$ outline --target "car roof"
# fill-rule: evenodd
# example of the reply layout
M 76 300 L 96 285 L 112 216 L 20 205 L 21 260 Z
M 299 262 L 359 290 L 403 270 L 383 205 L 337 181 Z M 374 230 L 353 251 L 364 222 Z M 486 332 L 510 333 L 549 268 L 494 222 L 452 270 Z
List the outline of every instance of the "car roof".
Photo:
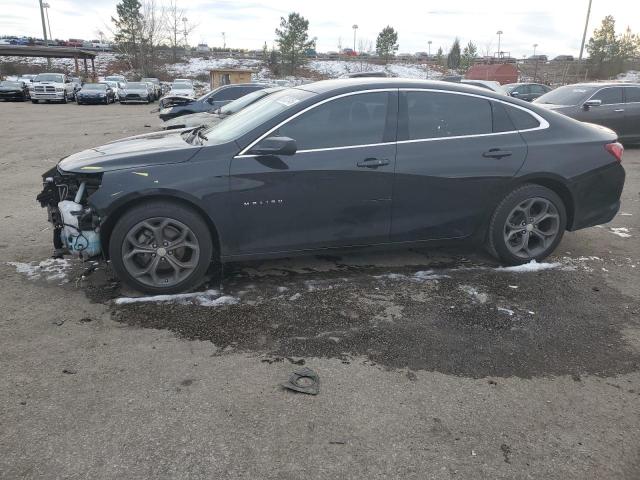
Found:
M 604 87 L 625 86 L 629 86 L 640 87 L 640 83 L 634 82 L 613 81 L 615 82 L 588 82 L 564 85 L 570 87 Z
M 293 87 L 300 89 L 320 94 L 324 93 L 346 91 L 344 92 L 372 89 L 397 88 L 415 88 L 444 90 L 478 94 L 478 87 L 461 83 L 435 80 L 429 80 L 398 78 L 392 78 L 367 77 L 363 78 L 353 78 L 325 80 Z M 504 96 L 492 90 L 485 89 L 482 94 L 504 100 Z

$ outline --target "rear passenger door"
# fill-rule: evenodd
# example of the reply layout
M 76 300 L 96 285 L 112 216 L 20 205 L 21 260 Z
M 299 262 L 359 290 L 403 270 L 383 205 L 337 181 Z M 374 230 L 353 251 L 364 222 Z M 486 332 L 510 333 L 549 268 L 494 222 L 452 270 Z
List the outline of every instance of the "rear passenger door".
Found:
M 610 128 L 620 135 L 623 135 L 625 120 L 625 107 L 623 97 L 623 87 L 607 87 L 601 89 L 591 96 L 589 100 L 600 100 L 602 103 L 598 106 L 594 106 L 582 111 L 575 117 L 582 121 L 594 123 Z
M 624 103 L 625 115 L 624 124 L 621 128 L 621 135 L 628 139 L 640 139 L 640 87 L 629 86 L 624 88 L 625 98 L 625 105 Z
M 507 113 L 507 107 L 525 116 L 524 128 L 536 128 L 541 125 L 536 119 L 522 110 L 482 96 L 448 91 L 410 90 L 400 92 L 398 136 L 392 217 L 391 240 L 396 241 L 427 240 L 466 237 L 473 233 L 484 219 L 489 207 L 493 206 L 509 182 L 525 161 L 526 145 Z

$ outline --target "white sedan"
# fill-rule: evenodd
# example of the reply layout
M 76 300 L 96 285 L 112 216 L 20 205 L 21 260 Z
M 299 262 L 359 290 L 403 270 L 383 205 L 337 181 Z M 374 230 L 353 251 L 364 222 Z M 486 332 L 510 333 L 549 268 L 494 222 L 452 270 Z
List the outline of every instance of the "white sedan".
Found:
M 193 85 L 189 83 L 174 83 L 171 85 L 171 89 L 168 95 L 171 96 L 178 96 L 191 98 L 195 98 L 195 93 Z

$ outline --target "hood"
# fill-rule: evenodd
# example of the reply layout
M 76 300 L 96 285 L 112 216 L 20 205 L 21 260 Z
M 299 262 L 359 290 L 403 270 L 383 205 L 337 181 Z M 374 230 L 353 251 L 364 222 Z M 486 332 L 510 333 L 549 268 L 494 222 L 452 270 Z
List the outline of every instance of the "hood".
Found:
M 567 105 L 551 104 L 547 103 L 533 102 L 535 105 L 546 109 L 552 110 L 565 109 L 569 108 L 573 108 L 576 106 L 571 105 Z
M 163 164 L 184 162 L 190 159 L 201 147 L 200 145 L 191 145 L 185 142 L 181 135 L 181 130 L 166 132 L 156 132 L 127 138 L 82 151 L 64 158 L 58 165 L 59 169 L 67 172 L 84 173 L 96 173 L 121 169 L 132 168 Z
M 160 99 L 160 108 L 170 108 L 174 106 L 181 106 L 189 104 L 195 101 L 195 98 L 179 95 L 170 95 L 164 97 Z
M 217 123 L 222 120 L 223 116 L 216 114 L 205 112 L 184 115 L 168 120 L 163 124 L 163 128 L 169 128 L 178 125 L 183 125 L 191 128 L 206 124 L 211 125 Z
M 0 86 L 0 91 L 22 91 L 22 88 L 20 87 L 14 87 L 4 86 Z

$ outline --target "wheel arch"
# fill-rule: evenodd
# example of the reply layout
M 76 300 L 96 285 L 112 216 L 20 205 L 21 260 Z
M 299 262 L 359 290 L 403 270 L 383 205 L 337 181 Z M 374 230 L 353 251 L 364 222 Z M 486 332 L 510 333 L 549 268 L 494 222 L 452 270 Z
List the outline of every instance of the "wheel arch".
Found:
M 152 194 L 142 195 L 138 195 L 128 198 L 123 198 L 115 208 L 110 212 L 105 220 L 100 226 L 100 236 L 103 254 L 108 258 L 109 245 L 111 234 L 117 222 L 122 216 L 128 210 L 144 203 L 157 200 L 162 200 L 171 202 L 182 205 L 195 211 L 205 222 L 210 232 L 213 244 L 214 255 L 220 255 L 221 249 L 221 240 L 218 228 L 213 220 L 206 212 L 204 208 L 195 200 L 184 196 L 168 192 L 157 192 Z
M 570 231 L 572 228 L 574 223 L 576 206 L 574 197 L 570 189 L 567 184 L 566 180 L 558 176 L 546 174 L 533 174 L 519 178 L 519 183 L 513 187 L 516 188 L 524 184 L 534 184 L 542 186 L 551 190 L 561 198 L 565 206 L 567 218 L 566 229 Z

